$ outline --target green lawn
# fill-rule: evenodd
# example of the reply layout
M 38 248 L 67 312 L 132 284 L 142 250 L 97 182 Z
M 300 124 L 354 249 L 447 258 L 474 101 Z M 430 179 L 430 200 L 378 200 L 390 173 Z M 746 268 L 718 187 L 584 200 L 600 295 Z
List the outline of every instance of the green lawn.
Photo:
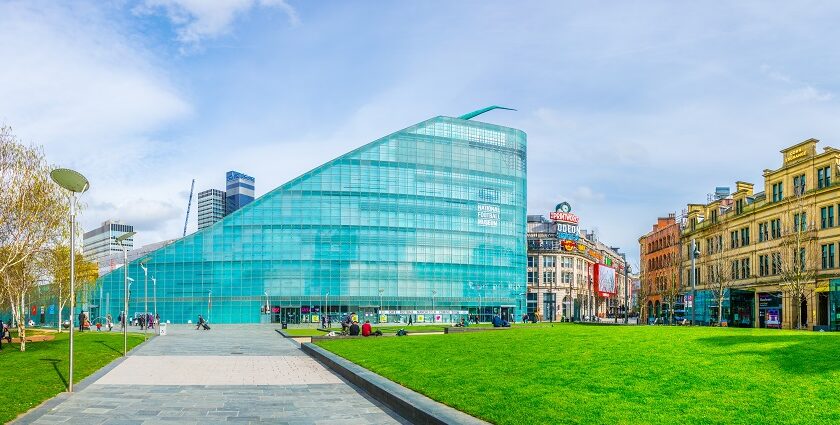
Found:
M 606 423 L 610 424 L 669 423 L 808 423 L 840 423 L 840 334 L 752 329 L 627 326 L 595 326 L 556 324 L 549 326 L 522 327 L 502 332 L 484 332 L 410 338 L 353 339 L 318 341 L 318 345 L 434 399 L 494 423 L 513 424 Z
M 0 423 L 5 423 L 61 392 L 65 391 L 68 372 L 68 363 L 69 333 L 63 332 L 52 341 L 44 342 L 27 342 L 25 352 L 19 352 L 19 344 L 3 344 L 3 349 L 0 353 L 0 380 L 3 384 L 0 393 Z M 74 382 L 78 382 L 122 355 L 123 343 L 122 333 L 93 332 L 75 333 L 74 338 Z M 129 333 L 128 338 L 129 349 L 143 341 L 143 334 Z

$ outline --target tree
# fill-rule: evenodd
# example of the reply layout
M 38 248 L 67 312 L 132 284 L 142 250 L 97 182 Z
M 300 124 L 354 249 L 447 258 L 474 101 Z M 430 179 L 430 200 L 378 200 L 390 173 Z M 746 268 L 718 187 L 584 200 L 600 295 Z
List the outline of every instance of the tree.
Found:
M 70 251 L 68 246 L 60 246 L 52 249 L 49 260 L 49 271 L 52 281 L 48 292 L 56 301 L 58 309 L 58 331 L 61 332 L 62 316 L 63 309 L 70 300 Z M 83 291 L 86 293 L 94 287 L 98 275 L 98 267 L 97 263 L 88 261 L 84 259 L 83 255 L 77 252 L 75 256 L 75 289 L 77 294 Z
M 668 323 L 673 324 L 675 307 L 676 303 L 683 291 L 683 287 L 681 278 L 682 262 L 682 251 L 678 245 L 676 250 L 667 256 L 665 265 L 667 272 L 664 290 L 662 293 L 663 299 L 668 303 L 669 309 L 669 314 Z
M 69 200 L 59 187 L 50 180 L 49 174 L 51 167 L 47 164 L 42 149 L 23 145 L 13 134 L 10 127 L 0 127 L 0 215 L 0 276 L 2 283 L 0 291 L 11 309 L 21 338 L 25 339 L 25 298 L 37 286 L 39 278 L 43 277 L 46 269 L 44 255 L 48 248 L 55 245 L 66 235 Z M 21 351 L 25 351 L 25 344 L 21 343 Z
M 737 277 L 737 268 L 732 266 L 734 260 L 729 258 L 727 249 L 724 241 L 729 232 L 729 220 L 722 218 L 721 223 L 717 226 L 720 232 L 710 239 L 711 245 L 711 253 L 707 255 L 708 260 L 703 263 L 707 266 L 707 289 L 709 289 L 717 306 L 717 323 L 721 325 L 723 318 L 723 303 L 727 296 Z M 697 305 L 697 300 L 694 300 L 695 309 Z
M 779 252 L 772 256 L 774 264 L 780 275 L 780 288 L 790 301 L 792 317 L 791 327 L 801 329 L 800 305 L 815 289 L 816 284 L 817 256 L 818 256 L 815 223 L 808 223 L 808 214 L 805 203 L 804 192 L 795 188 L 795 195 L 788 203 L 788 208 L 780 221 L 781 227 L 781 236 L 779 240 Z

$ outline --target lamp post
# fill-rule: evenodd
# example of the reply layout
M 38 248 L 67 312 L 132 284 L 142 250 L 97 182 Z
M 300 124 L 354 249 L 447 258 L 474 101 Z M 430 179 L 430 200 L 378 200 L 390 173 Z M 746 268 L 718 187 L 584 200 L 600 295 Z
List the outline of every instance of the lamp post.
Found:
M 124 256 L 124 300 L 123 323 L 124 349 L 123 356 L 127 356 L 127 335 L 128 317 L 127 319 L 128 311 L 128 289 L 129 281 L 128 272 L 127 249 L 124 243 L 125 240 L 134 236 L 137 232 L 131 231 L 123 234 L 116 238 L 116 242 L 121 246 Z
M 74 339 L 74 326 L 73 321 L 75 301 L 75 229 L 76 207 L 76 194 L 81 194 L 89 189 L 89 181 L 81 174 L 73 170 L 67 169 L 56 169 L 50 172 L 51 179 L 62 188 L 70 192 L 70 219 L 71 223 L 70 232 L 70 293 L 69 360 L 68 387 L 68 392 L 73 392 Z
M 692 306 L 691 325 L 693 326 L 695 323 L 695 314 L 697 306 L 696 292 L 695 263 L 695 259 L 700 255 L 699 251 L 696 246 L 696 241 L 692 237 L 690 248 L 690 263 L 691 273 L 690 280 L 692 291 Z
M 211 300 L 212 290 L 208 290 L 208 305 L 207 322 L 211 321 L 210 320 L 212 308 Z
M 153 318 L 155 325 L 156 333 L 157 331 L 160 335 L 160 327 L 158 321 L 157 307 L 156 288 L 156 277 L 152 275 L 153 289 L 153 302 L 154 314 Z
M 379 309 L 379 315 L 378 322 L 381 323 L 382 310 L 383 306 L 383 296 L 384 290 L 383 288 L 379 288 L 378 291 L 380 300 Z
M 329 314 L 329 303 L 328 298 L 330 294 L 330 293 L 328 290 L 325 295 L 325 305 L 327 317 L 327 320 L 329 324 L 328 326 L 331 327 L 331 320 Z
M 436 315 L 436 311 L 435 300 L 437 292 L 436 290 L 432 290 L 432 314 L 433 322 L 435 322 Z
M 148 304 L 148 271 L 146 263 L 151 259 L 147 257 L 140 261 L 140 266 L 144 273 L 144 315 L 143 319 L 148 322 Z M 144 329 L 144 342 L 147 338 L 147 334 L 149 323 L 146 323 Z

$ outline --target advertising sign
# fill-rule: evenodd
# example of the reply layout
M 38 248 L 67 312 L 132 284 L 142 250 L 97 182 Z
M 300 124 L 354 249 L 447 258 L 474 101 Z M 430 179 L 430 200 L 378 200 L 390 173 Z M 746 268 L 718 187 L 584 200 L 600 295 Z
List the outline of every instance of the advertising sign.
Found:
M 423 323 L 425 318 L 424 315 L 417 315 L 416 318 L 416 322 L 421 323 Z
M 684 299 L 684 303 L 686 308 L 693 308 L 693 295 L 685 295 Z
M 483 226 L 493 227 L 497 227 L 499 223 L 500 215 L 500 207 L 493 205 L 479 204 L 477 208 L 477 217 L 478 225 Z
M 616 294 L 616 270 L 603 264 L 594 264 L 594 281 L 596 286 L 596 290 L 600 296 L 605 297 Z

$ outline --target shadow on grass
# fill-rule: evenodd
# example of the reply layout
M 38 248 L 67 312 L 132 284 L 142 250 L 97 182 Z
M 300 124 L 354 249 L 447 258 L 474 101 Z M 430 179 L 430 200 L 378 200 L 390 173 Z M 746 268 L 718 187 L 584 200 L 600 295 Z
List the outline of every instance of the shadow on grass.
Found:
M 43 358 L 39 360 L 46 362 L 51 363 L 56 373 L 61 380 L 63 384 L 64 387 L 67 387 L 67 381 L 61 370 L 59 369 L 58 364 L 63 362 L 62 361 L 58 359 L 48 358 Z
M 102 345 L 104 347 L 120 355 L 120 357 L 123 353 L 123 352 L 117 348 L 114 347 L 104 341 L 96 341 L 97 343 Z
M 702 338 L 697 341 L 706 344 L 723 348 L 736 349 L 729 353 L 721 353 L 720 356 L 743 355 L 761 356 L 776 364 L 786 372 L 805 375 L 822 374 L 829 372 L 840 370 L 840 359 L 837 358 L 836 353 L 840 348 L 840 340 L 833 338 L 829 340 L 817 335 L 733 335 Z M 759 346 L 770 344 L 784 344 L 784 346 L 769 347 L 763 348 Z M 743 350 L 738 350 L 738 346 L 742 346 Z

